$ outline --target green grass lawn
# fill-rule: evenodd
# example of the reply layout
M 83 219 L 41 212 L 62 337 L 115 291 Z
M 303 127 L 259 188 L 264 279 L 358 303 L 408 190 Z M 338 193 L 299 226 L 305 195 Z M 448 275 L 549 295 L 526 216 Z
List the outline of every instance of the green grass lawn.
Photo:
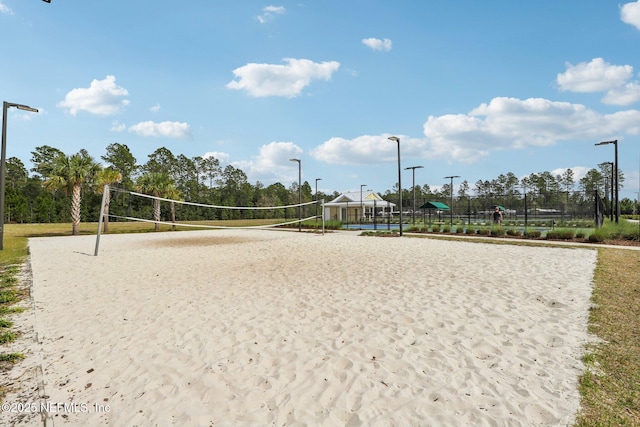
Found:
M 602 342 L 588 346 L 584 359 L 587 369 L 579 382 L 583 408 L 576 425 L 581 426 L 640 426 L 640 252 L 621 249 L 599 249 L 597 266 L 594 277 L 595 288 L 592 296 L 593 306 L 590 311 L 589 324 L 589 332 L 598 337 Z
M 593 306 L 590 312 L 589 331 L 599 338 L 600 342 L 589 346 L 584 357 L 587 370 L 580 380 L 580 390 L 582 397 L 582 409 L 576 422 L 576 426 L 640 426 L 640 251 L 619 249 L 599 248 L 597 265 L 594 278 Z M 29 237 L 62 236 L 71 235 L 71 224 L 6 224 L 4 235 L 4 250 L 0 252 L 0 287 L 7 295 L 7 302 L 0 302 L 0 340 L 10 340 L 17 335 L 11 328 L 12 305 L 16 302 L 14 297 L 22 298 L 27 295 L 14 290 L 16 270 L 14 266 L 25 262 L 28 254 L 27 241 Z M 153 232 L 153 223 L 110 223 L 110 233 Z M 0 349 L 0 362 L 18 363 L 23 355 L 8 353 Z M 96 234 L 98 223 L 85 223 L 80 226 L 81 234 Z M 0 384 L 0 400 L 2 400 L 4 384 Z M 170 230 L 171 226 L 163 225 L 161 230 Z M 257 224 L 253 221 L 245 221 L 244 225 Z M 0 365 L 0 369 L 7 369 L 6 365 Z M 485 238 L 482 242 L 491 242 Z

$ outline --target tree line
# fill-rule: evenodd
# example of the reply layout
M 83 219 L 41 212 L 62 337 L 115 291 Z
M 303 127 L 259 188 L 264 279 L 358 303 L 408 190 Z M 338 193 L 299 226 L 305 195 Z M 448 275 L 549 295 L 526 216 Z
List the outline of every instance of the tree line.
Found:
M 298 203 L 298 182 L 293 182 L 287 187 L 280 182 L 266 186 L 259 181 L 252 185 L 242 170 L 231 165 L 222 166 L 216 157 L 188 157 L 182 154 L 176 155 L 164 146 L 149 154 L 145 163 L 140 164 L 126 145 L 112 142 L 98 161 L 84 149 L 74 154 L 67 154 L 56 148 L 46 145 L 36 147 L 32 154 L 33 169 L 28 170 L 20 159 L 13 157 L 7 159 L 6 171 L 5 222 L 22 223 L 72 222 L 73 233 L 78 234 L 78 224 L 82 221 L 98 221 L 104 185 L 108 184 L 124 191 L 135 191 L 161 197 L 211 205 L 232 206 L 284 206 Z M 519 197 L 527 193 L 530 201 L 545 205 L 564 203 L 591 203 L 596 190 L 606 199 L 611 187 L 611 165 L 606 163 L 590 171 L 576 182 L 571 168 L 556 176 L 549 172 L 533 173 L 519 180 L 513 173 L 502 174 L 490 181 L 479 180 L 472 185 L 466 180 L 459 183 L 457 194 L 452 194 L 452 184 L 446 184 L 437 190 L 426 185 L 403 189 L 403 208 L 410 208 L 414 191 L 417 200 L 449 200 L 453 195 L 459 204 L 468 199 L 491 201 Z M 298 217 L 295 207 L 276 211 L 237 211 L 204 209 L 181 205 L 180 217 L 195 220 L 254 218 L 276 215 L 287 218 Z M 155 219 L 169 219 L 175 215 L 175 205 L 169 211 L 161 211 L 160 204 L 141 199 L 132 200 L 115 192 L 115 200 L 106 199 L 111 214 L 123 216 L 134 210 Z M 338 196 L 339 192 L 315 194 L 307 180 L 300 187 L 303 203 L 321 199 L 331 200 Z M 394 203 L 398 201 L 398 183 L 392 189 L 380 194 L 382 198 Z M 628 205 L 633 208 L 633 200 L 623 199 L 621 203 L 623 212 Z M 624 181 L 624 174 L 619 170 L 619 188 Z
M 204 158 L 199 156 L 190 158 L 182 154 L 174 155 L 169 149 L 162 147 L 149 154 L 146 162 L 140 165 L 126 145 L 112 142 L 100 158 L 104 164 L 100 163 L 85 150 L 69 155 L 54 147 L 46 145 L 36 147 L 31 158 L 34 167 L 28 171 L 21 159 L 13 157 L 7 159 L 5 222 L 26 223 L 72 222 L 74 235 L 78 233 L 78 224 L 82 221 L 97 221 L 102 203 L 102 190 L 107 183 L 116 189 L 114 193 L 115 200 L 105 200 L 111 214 L 127 217 L 133 210 L 143 217 L 166 220 L 176 213 L 171 211 L 160 211 L 160 203 L 142 199 L 128 199 L 124 192 L 135 191 L 160 197 L 210 205 L 233 206 L 284 206 L 298 203 L 298 182 L 293 183 L 287 188 L 281 182 L 266 186 L 260 182 L 251 185 L 242 170 L 231 165 L 221 167 L 218 159 L 211 157 Z M 295 208 L 282 209 L 278 212 L 264 211 L 237 211 L 202 209 L 192 206 L 180 206 L 181 217 L 191 220 L 235 219 L 272 215 L 276 215 L 293 218 L 298 216 Z M 310 184 L 305 181 L 301 186 L 302 203 L 315 200 Z M 317 197 L 328 199 L 337 197 L 338 193 L 329 194 L 319 193 Z M 122 197 L 117 196 L 118 190 L 123 190 Z

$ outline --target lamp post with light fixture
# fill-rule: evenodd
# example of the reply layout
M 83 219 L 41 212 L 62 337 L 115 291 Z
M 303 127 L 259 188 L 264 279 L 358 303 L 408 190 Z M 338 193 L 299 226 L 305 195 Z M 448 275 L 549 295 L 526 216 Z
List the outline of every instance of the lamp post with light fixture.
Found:
M 613 175 L 613 183 L 615 190 L 615 200 L 614 204 L 615 216 L 615 223 L 617 224 L 619 221 L 620 212 L 619 201 L 618 163 L 618 140 L 614 140 L 610 141 L 606 141 L 600 142 L 595 144 L 595 146 L 603 145 L 614 144 L 615 155 L 614 162 L 614 168 L 615 172 Z
M 397 150 L 398 172 L 398 179 L 399 201 L 399 235 L 402 236 L 403 234 L 403 229 L 402 198 L 401 174 L 401 167 L 400 144 L 400 140 L 397 136 L 392 136 L 387 139 L 397 142 Z
M 451 204 L 450 209 L 450 224 L 452 228 L 453 222 L 453 180 L 454 178 L 458 178 L 461 176 L 446 176 L 445 179 L 449 179 L 451 180 L 450 195 Z
M 32 112 L 38 112 L 37 109 L 25 105 L 12 103 L 4 101 L 3 106 L 2 125 L 0 167 L 0 250 L 3 250 L 4 225 L 5 215 L 5 204 L 6 154 L 6 138 L 7 116 L 7 110 L 12 107 L 22 110 Z
M 600 166 L 605 165 L 605 164 L 610 166 L 611 170 L 611 176 L 610 183 L 611 189 L 610 193 L 611 197 L 610 199 L 608 208 L 610 213 L 610 220 L 612 221 L 614 220 L 613 216 L 614 190 L 614 163 L 612 162 L 604 162 L 598 165 Z M 606 189 L 605 187 L 605 191 L 606 193 Z
M 412 223 L 415 224 L 415 213 L 416 207 L 415 186 L 415 169 L 422 168 L 424 167 L 422 166 L 411 166 L 413 167 L 408 167 L 404 169 L 407 170 L 411 169 L 412 171 L 413 180 L 412 182 L 413 194 L 412 215 Z

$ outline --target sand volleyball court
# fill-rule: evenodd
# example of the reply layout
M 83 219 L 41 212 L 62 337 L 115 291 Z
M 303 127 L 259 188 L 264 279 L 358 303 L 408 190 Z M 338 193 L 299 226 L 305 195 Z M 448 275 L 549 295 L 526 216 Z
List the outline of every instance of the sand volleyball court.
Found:
M 223 230 L 102 236 L 99 256 L 93 257 L 95 236 L 30 239 L 35 310 L 34 327 L 39 341 L 33 352 L 41 358 L 44 395 L 57 411 L 47 414 L 47 425 L 110 426 L 286 426 L 570 425 L 579 406 L 577 380 L 583 369 L 580 359 L 587 340 L 587 320 L 596 250 L 508 246 L 414 238 L 376 238 L 347 233 L 314 234 L 263 230 Z

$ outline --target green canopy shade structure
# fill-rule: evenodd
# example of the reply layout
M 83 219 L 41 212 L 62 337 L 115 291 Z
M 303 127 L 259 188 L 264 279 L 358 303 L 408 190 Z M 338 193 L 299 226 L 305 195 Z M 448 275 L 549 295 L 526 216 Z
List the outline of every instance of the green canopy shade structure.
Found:
M 503 206 L 499 205 L 495 205 L 494 204 L 493 209 L 498 208 L 499 208 L 499 210 L 504 212 L 506 210 Z
M 443 203 L 437 202 L 432 202 L 430 201 L 421 206 L 420 205 L 420 209 L 427 209 L 446 210 L 451 210 L 448 206 Z

